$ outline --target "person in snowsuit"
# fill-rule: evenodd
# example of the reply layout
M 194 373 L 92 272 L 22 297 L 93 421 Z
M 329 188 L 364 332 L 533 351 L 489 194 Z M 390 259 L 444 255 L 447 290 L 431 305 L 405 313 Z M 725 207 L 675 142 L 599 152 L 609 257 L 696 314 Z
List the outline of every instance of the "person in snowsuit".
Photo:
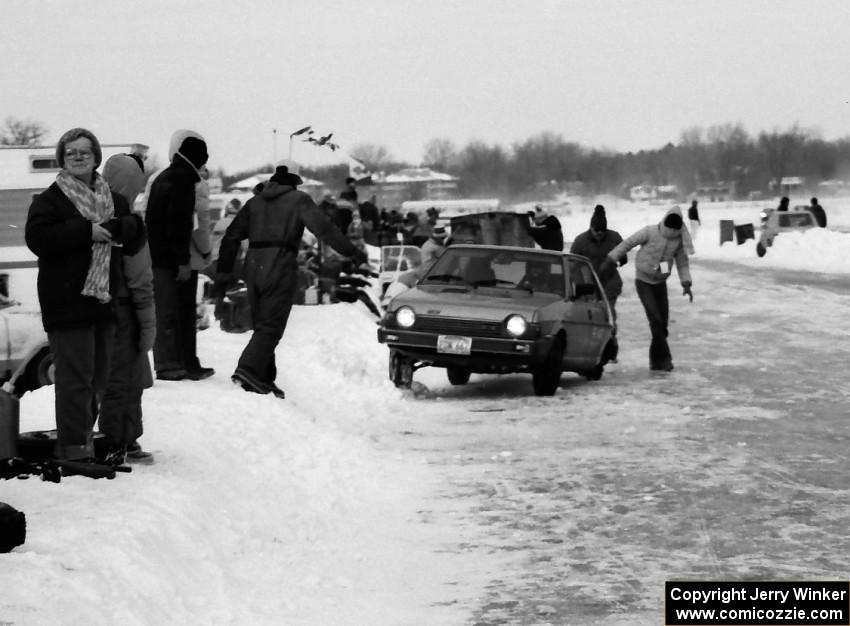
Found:
M 809 209 L 815 218 L 818 226 L 822 228 L 826 228 L 827 223 L 827 219 L 825 211 L 818 201 L 817 197 L 811 197 L 811 203 Z
M 604 264 L 608 254 L 623 241 L 621 235 L 616 231 L 608 229 L 607 219 L 603 205 L 596 205 L 590 221 L 589 230 L 579 234 L 572 243 L 570 253 L 581 255 L 588 258 L 598 275 L 610 305 L 615 326 L 614 333 L 612 337 L 610 360 L 616 362 L 618 347 L 616 332 L 616 301 L 622 290 L 623 283 L 616 264 Z M 623 255 L 618 261 L 619 265 L 624 265 L 627 261 L 627 256 Z
M 698 208 L 698 202 L 695 198 L 688 209 L 688 219 L 690 223 L 690 231 L 692 239 L 696 239 L 698 230 L 701 225 Z
M 608 253 L 603 272 L 612 267 L 634 247 L 641 246 L 635 257 L 635 286 L 649 323 L 652 338 L 649 350 L 650 370 L 672 371 L 673 367 L 672 357 L 667 340 L 669 317 L 669 305 L 666 281 L 675 263 L 684 294 L 693 300 L 691 275 L 689 269 L 688 255 L 693 253 L 693 247 L 679 207 L 674 205 L 665 215 L 660 223 L 643 227 L 620 243 Z M 666 272 L 661 266 L 663 262 L 667 264 Z
M 133 248 L 127 241 L 121 249 L 121 269 L 114 299 L 117 323 L 109 377 L 98 415 L 99 430 L 107 437 L 111 462 L 121 464 L 124 460 L 148 464 L 153 462 L 153 454 L 143 450 L 138 442 L 143 433 L 142 412 L 142 395 L 145 388 L 151 387 L 153 383 L 148 354 L 153 347 L 156 329 L 151 260 L 143 225 L 139 219 L 139 235 Z M 104 165 L 103 176 L 112 191 L 124 197 L 131 208 L 145 185 L 144 172 L 138 161 L 129 155 L 112 155 Z
M 150 189 L 146 212 L 146 221 L 153 268 L 157 326 L 154 354 L 154 363 L 158 380 L 201 380 L 214 374 L 214 369 L 201 366 L 197 356 L 196 302 L 198 271 L 192 269 L 190 262 L 196 203 L 196 185 L 202 181 L 201 169 L 208 160 L 207 144 L 200 135 L 192 131 L 175 131 L 171 141 L 171 164 L 157 176 Z
M 253 327 L 252 337 L 242 353 L 232 377 L 233 381 L 247 391 L 263 394 L 271 393 L 282 399 L 286 395 L 276 384 L 275 350 L 284 333 L 297 289 L 297 257 L 305 226 L 318 238 L 341 254 L 352 257 L 356 264 L 367 261 L 367 255 L 346 238 L 306 193 L 296 189 L 302 183 L 296 163 L 288 162 L 277 167 L 274 174 L 261 193 L 248 201 L 227 229 L 221 243 L 217 268 L 217 290 L 225 288 L 232 279 L 233 264 L 241 242 L 248 238 L 249 244 L 245 262 L 245 277 Z
M 132 244 L 138 222 L 124 198 L 110 191 L 106 182 L 96 170 L 102 159 L 102 149 L 95 135 L 84 128 L 74 128 L 63 134 L 56 146 L 56 160 L 61 169 L 54 182 L 44 191 L 35 195 L 29 208 L 25 229 L 26 245 L 38 258 L 38 293 L 43 327 L 47 334 L 54 360 L 55 376 L 55 413 L 57 436 L 56 456 L 61 459 L 94 463 L 93 427 L 97 408 L 106 387 L 115 332 L 114 291 L 119 280 L 121 253 L 117 243 Z
M 534 241 L 543 249 L 563 251 L 564 241 L 561 224 L 557 217 L 546 212 L 541 205 L 537 205 L 533 214 L 532 213 L 533 226 L 529 226 L 529 232 Z

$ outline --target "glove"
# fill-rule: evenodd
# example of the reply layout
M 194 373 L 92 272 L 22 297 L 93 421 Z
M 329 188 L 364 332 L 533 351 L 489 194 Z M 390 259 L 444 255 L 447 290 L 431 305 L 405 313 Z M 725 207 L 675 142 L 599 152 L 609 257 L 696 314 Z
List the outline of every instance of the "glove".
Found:
M 597 273 L 600 277 L 607 274 L 611 273 L 616 267 L 616 262 L 612 259 L 610 257 L 606 256 L 601 262 Z
M 689 301 L 693 303 L 693 294 L 691 288 L 691 281 L 686 281 L 682 283 L 683 291 L 683 295 L 687 295 L 689 297 Z
M 217 273 L 210 292 L 210 296 L 214 299 L 218 299 L 224 297 L 228 289 L 232 287 L 235 281 L 234 274 L 231 272 L 220 272 Z
M 351 256 L 352 262 L 357 266 L 368 263 L 368 254 L 362 249 L 358 248 Z
M 184 265 L 180 265 L 178 268 L 176 280 L 180 282 L 188 281 L 191 277 L 191 264 L 186 264 Z
M 140 335 L 138 344 L 138 348 L 141 353 L 147 353 L 153 348 L 155 340 L 156 332 L 155 310 L 153 306 L 149 306 L 141 309 L 137 309 L 136 316 L 140 326 Z

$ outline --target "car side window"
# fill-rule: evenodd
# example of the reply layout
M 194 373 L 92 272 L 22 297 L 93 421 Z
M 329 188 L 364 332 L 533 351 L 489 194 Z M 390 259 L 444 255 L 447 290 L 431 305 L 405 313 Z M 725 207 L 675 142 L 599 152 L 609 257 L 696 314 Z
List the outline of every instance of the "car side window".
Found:
M 569 268 L 571 296 L 577 301 L 593 302 L 601 299 L 598 287 L 591 268 L 590 264 L 584 261 L 573 259 L 568 260 Z

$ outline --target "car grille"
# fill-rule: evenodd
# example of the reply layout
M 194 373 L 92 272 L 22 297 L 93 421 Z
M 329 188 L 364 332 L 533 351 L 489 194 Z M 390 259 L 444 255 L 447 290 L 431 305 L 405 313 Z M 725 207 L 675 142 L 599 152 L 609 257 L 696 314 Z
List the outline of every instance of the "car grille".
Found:
M 505 336 L 501 322 L 475 320 L 440 317 L 418 316 L 412 330 L 426 332 L 434 332 L 442 334 L 451 334 L 469 336 L 500 338 Z

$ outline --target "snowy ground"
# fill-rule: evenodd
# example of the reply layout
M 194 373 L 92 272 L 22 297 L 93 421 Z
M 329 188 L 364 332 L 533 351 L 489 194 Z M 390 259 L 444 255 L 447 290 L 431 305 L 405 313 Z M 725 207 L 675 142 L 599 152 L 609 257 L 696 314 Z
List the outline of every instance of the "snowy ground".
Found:
M 394 389 L 386 379 L 386 349 L 376 342 L 374 319 L 355 305 L 296 307 L 279 353 L 279 385 L 287 391 L 286 401 L 250 395 L 233 387 L 228 379 L 248 335 L 231 335 L 212 328 L 198 335 L 202 362 L 216 368 L 217 376 L 202 382 L 158 383 L 145 394 L 145 447 L 156 453 L 157 463 L 109 481 L 72 477 L 57 485 L 32 479 L 0 482 L 0 499 L 27 513 L 28 543 L 0 559 L 0 624 L 466 624 L 490 595 L 493 578 L 511 578 L 505 553 L 472 549 L 485 533 L 471 513 L 478 495 L 447 484 L 459 478 L 451 457 L 477 454 L 474 431 L 451 431 L 462 402 L 433 370 L 416 374 L 434 393 L 415 398 Z M 819 230 L 780 236 L 764 258 L 756 258 L 754 242 L 718 245 L 720 218 L 757 224 L 762 204 L 701 205 L 703 226 L 696 238 L 694 303 L 685 310 L 679 296 L 673 305 L 675 317 L 710 312 L 720 329 L 733 317 L 743 330 L 756 327 L 764 310 L 789 321 L 800 315 L 794 289 L 747 287 L 745 300 L 731 304 L 716 271 L 717 263 L 769 268 L 773 276 L 792 269 L 842 275 L 850 274 L 850 234 Z M 620 366 L 603 383 L 634 392 L 627 401 L 608 403 L 606 387 L 582 386 L 587 409 L 607 416 L 575 434 L 580 445 L 564 453 L 588 473 L 578 496 L 588 511 L 599 501 L 613 508 L 624 496 L 592 472 L 593 458 L 613 455 L 628 464 L 631 440 L 638 439 L 644 453 L 656 446 L 671 458 L 658 457 L 654 464 L 718 462 L 707 449 L 705 459 L 686 459 L 666 434 L 657 442 L 652 434 L 668 432 L 676 415 L 659 411 L 658 389 L 645 388 L 644 346 L 626 346 Z M 845 294 L 807 294 L 807 306 L 822 315 L 828 331 L 820 338 L 800 337 L 798 344 L 771 346 L 763 366 L 782 358 L 783 350 L 823 349 L 847 336 Z M 527 402 L 528 381 L 493 378 L 494 383 L 472 388 L 477 411 L 509 409 L 516 422 L 539 420 L 540 403 Z M 605 201 L 610 226 L 626 236 L 643 224 L 658 222 L 667 207 Z M 53 390 L 46 387 L 21 399 L 21 430 L 53 427 Z M 432 417 L 443 428 L 448 459 L 435 464 L 436 449 L 415 441 L 412 425 Z M 558 211 L 568 240 L 586 228 L 592 207 L 574 203 Z M 606 556 L 607 567 L 624 566 L 640 577 L 639 549 Z M 824 202 L 832 226 L 850 228 L 850 203 Z M 670 497 L 671 489 L 663 485 L 624 485 L 635 499 Z M 717 564 L 725 555 L 710 551 L 693 559 L 709 559 L 704 575 L 729 572 Z M 715 365 L 725 358 L 707 338 L 696 344 Z M 487 450 L 487 460 L 495 465 L 512 459 L 509 439 L 504 450 Z M 623 422 L 652 414 L 648 432 L 629 430 Z M 706 382 L 686 365 L 673 374 L 686 384 Z M 698 396 L 693 414 L 711 414 L 711 396 Z M 479 483 L 496 494 L 506 483 L 482 477 Z M 699 262 L 714 266 L 711 280 L 700 282 Z M 733 470 L 747 460 L 743 451 L 724 460 Z M 758 497 L 739 484 L 729 497 Z M 733 359 L 724 365 L 747 373 L 747 362 Z M 587 549 L 594 550 L 589 528 L 581 528 Z M 580 555 L 574 558 L 599 564 L 598 555 Z M 25 284 L 18 282 L 15 297 L 25 300 Z M 510 434 L 521 449 L 524 429 Z M 563 400 L 561 392 L 550 400 L 550 410 Z M 598 516 L 592 519 L 613 523 L 616 517 Z M 546 484 L 545 464 L 536 479 Z M 659 569 L 660 558 L 644 566 Z

